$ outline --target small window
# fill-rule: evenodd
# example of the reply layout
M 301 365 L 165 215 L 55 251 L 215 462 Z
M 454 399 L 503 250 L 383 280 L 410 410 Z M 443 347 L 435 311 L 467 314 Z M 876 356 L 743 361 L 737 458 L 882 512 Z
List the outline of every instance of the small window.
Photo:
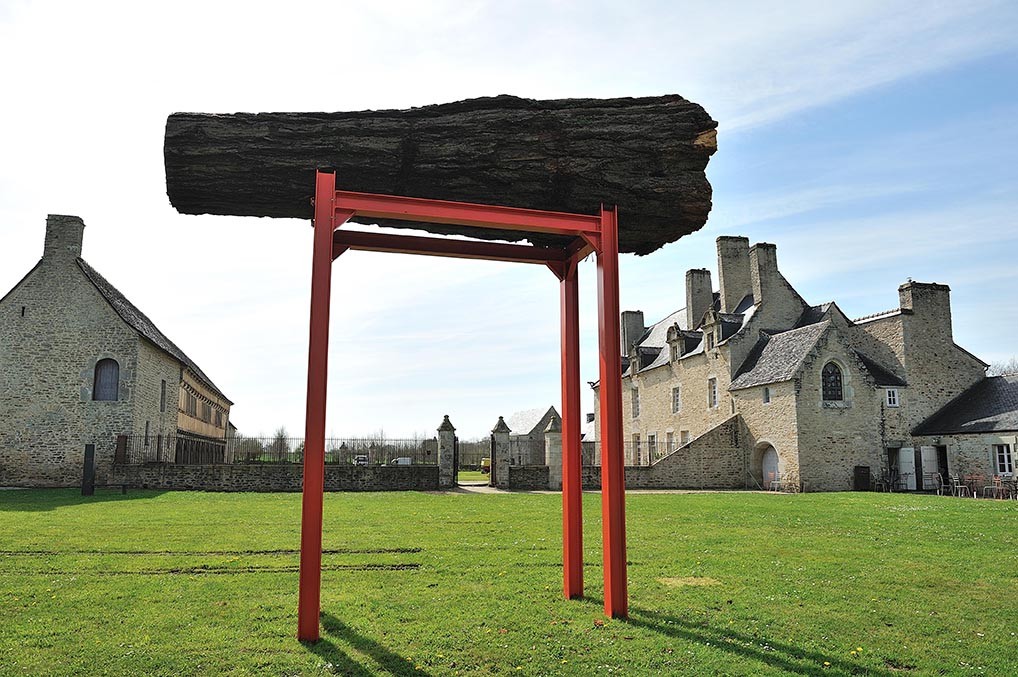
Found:
M 670 358 L 672 362 L 677 361 L 680 357 L 680 355 L 678 343 L 672 343 L 670 346 Z
M 1013 461 L 1011 445 L 1007 444 L 998 444 L 993 446 L 996 471 L 998 475 L 1013 475 Z
M 633 434 L 632 439 L 632 443 L 634 455 L 634 459 L 639 459 L 641 452 L 641 438 L 639 434 Z
M 708 380 L 708 404 L 709 408 L 716 408 L 718 405 L 718 393 L 717 378 L 712 378 Z
M 103 359 L 98 361 L 95 367 L 93 389 L 93 400 L 98 401 L 117 401 L 119 398 L 119 365 L 114 359 Z
M 144 446 L 148 447 L 150 443 L 150 421 L 145 421 Z
M 709 350 L 713 349 L 715 345 L 715 339 L 713 331 L 706 333 L 706 349 Z
M 639 417 L 640 413 L 640 404 L 639 389 L 634 387 L 631 392 L 632 404 L 632 417 L 635 418 Z
M 26 315 L 26 306 L 21 306 L 21 317 L 25 317 Z
M 671 453 L 674 449 L 674 432 L 666 432 L 666 446 L 665 453 Z
M 769 404 L 771 401 L 771 391 L 769 387 L 764 387 L 763 389 L 762 400 L 764 404 Z
M 161 380 L 160 393 L 160 412 L 165 412 L 166 408 L 166 392 L 167 384 L 166 380 Z
M 656 434 L 648 434 L 648 452 L 651 459 L 655 458 L 657 451 L 657 439 Z
M 899 401 L 898 390 L 894 388 L 889 388 L 885 390 L 886 396 L 886 405 L 889 407 L 895 408 L 899 406 Z
M 690 431 L 680 431 L 680 444 L 684 446 L 690 442 Z
M 222 412 L 217 409 L 215 412 L 215 425 L 218 429 L 222 427 Z
M 203 402 L 201 410 L 201 420 L 207 423 L 211 422 L 211 406 L 207 403 Z
M 672 413 L 678 413 L 681 409 L 681 386 L 677 386 L 672 388 Z
M 843 394 L 843 378 L 841 369 L 834 362 L 829 362 L 823 367 L 822 374 L 822 395 L 824 401 L 841 401 L 844 399 Z

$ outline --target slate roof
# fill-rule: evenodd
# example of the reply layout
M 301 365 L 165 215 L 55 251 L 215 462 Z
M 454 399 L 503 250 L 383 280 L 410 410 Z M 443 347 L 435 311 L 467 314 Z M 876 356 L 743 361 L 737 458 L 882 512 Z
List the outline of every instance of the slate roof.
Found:
M 734 379 L 729 389 L 734 390 L 784 381 L 792 379 L 802 363 L 830 325 L 830 321 L 826 321 L 771 335 L 764 335 L 753 348 Z
M 538 431 L 535 429 L 550 410 L 554 410 L 554 406 L 547 408 L 538 408 L 519 411 L 513 414 L 505 421 L 510 430 L 513 435 L 528 435 L 534 432 L 540 433 L 544 431 L 542 426 Z
M 216 393 L 229 401 L 222 392 L 197 365 L 178 347 L 158 329 L 150 319 L 135 306 L 118 290 L 84 260 L 78 257 L 77 263 L 85 275 L 119 316 L 142 336 L 187 367 L 198 379 Z
M 916 435 L 1018 432 L 1018 374 L 985 378 L 959 396 L 934 415 L 922 423 L 912 433 Z
M 908 383 L 866 355 L 858 351 L 855 351 L 856 356 L 861 360 L 866 368 L 879 386 L 906 386 Z

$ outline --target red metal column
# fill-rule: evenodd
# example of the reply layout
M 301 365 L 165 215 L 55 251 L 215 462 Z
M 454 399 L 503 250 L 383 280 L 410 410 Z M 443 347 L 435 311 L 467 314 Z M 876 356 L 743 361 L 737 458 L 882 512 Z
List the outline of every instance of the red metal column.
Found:
M 310 321 L 309 355 L 303 480 L 301 546 L 299 576 L 298 639 L 304 641 L 317 641 L 319 637 L 324 469 L 325 424 L 329 319 L 333 249 L 333 233 L 335 229 L 335 174 L 318 172 L 316 178 Z
M 582 494 L 580 424 L 581 418 L 580 393 L 578 285 L 578 263 L 574 258 L 564 265 L 564 275 L 560 283 L 561 334 L 562 440 L 563 557 L 564 567 L 564 594 L 567 599 L 583 597 L 582 524 Z
M 626 557 L 624 474 L 622 412 L 620 334 L 619 317 L 620 310 L 619 293 L 618 242 L 617 211 L 613 208 L 601 207 L 601 246 L 597 254 L 598 317 L 600 353 L 600 440 L 602 455 L 602 508 L 604 575 L 604 609 L 607 616 L 618 618 L 628 618 L 627 568 Z

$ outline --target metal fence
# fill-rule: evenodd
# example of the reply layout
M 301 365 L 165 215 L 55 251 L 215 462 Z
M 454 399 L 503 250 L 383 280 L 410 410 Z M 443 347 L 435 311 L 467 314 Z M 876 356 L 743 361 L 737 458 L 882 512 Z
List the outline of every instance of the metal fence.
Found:
M 116 438 L 115 462 L 126 464 L 161 463 L 186 464 L 302 464 L 304 456 L 304 439 L 296 437 L 253 437 L 237 436 L 229 439 L 215 440 L 179 434 L 164 436 L 123 435 Z M 355 465 L 406 465 L 437 464 L 437 438 L 392 439 L 380 438 L 327 438 L 325 446 L 325 463 Z

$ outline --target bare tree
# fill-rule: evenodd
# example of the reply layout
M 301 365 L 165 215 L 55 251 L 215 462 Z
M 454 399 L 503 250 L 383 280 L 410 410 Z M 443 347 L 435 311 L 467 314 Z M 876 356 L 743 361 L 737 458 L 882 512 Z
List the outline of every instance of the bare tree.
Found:
M 1018 373 L 1018 356 L 1013 356 L 1008 360 L 1002 360 L 991 363 L 987 370 L 987 376 L 997 376 L 1007 374 L 1014 374 Z

